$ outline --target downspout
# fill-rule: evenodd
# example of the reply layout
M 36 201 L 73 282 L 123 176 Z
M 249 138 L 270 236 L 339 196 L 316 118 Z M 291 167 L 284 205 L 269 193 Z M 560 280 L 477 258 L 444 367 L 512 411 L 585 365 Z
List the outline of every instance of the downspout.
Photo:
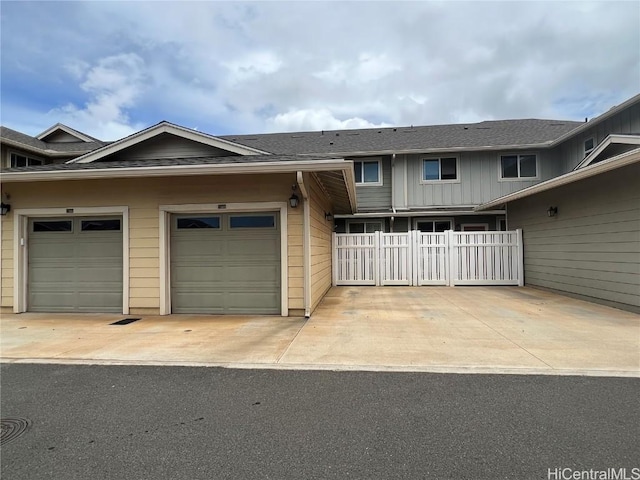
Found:
M 391 205 L 392 211 L 394 215 L 390 217 L 390 232 L 393 233 L 394 231 L 394 226 L 396 210 L 395 205 L 395 166 L 396 154 L 393 152 L 391 162 Z
M 311 261 L 311 244 L 310 205 L 309 198 L 302 172 L 298 170 L 297 175 L 297 183 L 300 189 L 303 199 L 303 287 L 303 292 L 304 314 L 306 319 L 310 319 L 311 307 L 311 273 L 310 269 Z

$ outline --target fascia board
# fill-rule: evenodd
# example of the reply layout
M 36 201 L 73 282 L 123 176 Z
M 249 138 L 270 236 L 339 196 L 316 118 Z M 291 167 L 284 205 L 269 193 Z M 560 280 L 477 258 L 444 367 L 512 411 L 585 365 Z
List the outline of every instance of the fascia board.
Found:
M 304 153 L 298 155 L 305 156 L 338 156 L 342 157 L 369 156 L 400 154 L 423 154 L 444 153 L 467 152 L 483 151 L 520 150 L 542 149 L 550 147 L 550 142 L 545 143 L 518 145 L 504 145 L 490 146 L 468 147 L 458 147 L 436 148 L 378 150 L 364 151 L 350 151 L 322 153 Z
M 119 178 L 143 177 L 182 176 L 202 175 L 287 173 L 294 171 L 327 171 L 336 170 L 345 171 L 352 176 L 352 162 L 331 160 L 320 160 L 305 162 L 262 162 L 204 165 L 195 165 L 139 167 L 110 168 L 100 169 L 56 170 L 14 172 L 2 173 L 1 183 L 9 183 L 33 181 L 52 181 Z

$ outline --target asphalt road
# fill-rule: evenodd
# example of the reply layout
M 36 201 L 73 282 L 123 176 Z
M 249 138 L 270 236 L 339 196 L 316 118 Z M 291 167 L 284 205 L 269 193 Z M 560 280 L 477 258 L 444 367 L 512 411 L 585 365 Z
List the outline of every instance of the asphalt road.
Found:
M 547 479 L 549 468 L 598 469 L 627 467 L 628 476 L 640 463 L 640 379 L 618 378 L 347 372 L 316 372 L 170 367 L 87 366 L 1 364 L 1 418 L 28 418 L 33 424 L 27 432 L 1 447 L 1 472 L 2 480 L 30 479 L 393 479 L 398 478 L 471 479 Z

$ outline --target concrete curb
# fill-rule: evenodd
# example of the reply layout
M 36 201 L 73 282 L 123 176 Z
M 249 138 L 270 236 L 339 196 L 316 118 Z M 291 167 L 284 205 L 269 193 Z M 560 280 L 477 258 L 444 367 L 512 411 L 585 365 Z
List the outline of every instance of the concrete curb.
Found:
M 75 365 L 141 366 L 199 367 L 207 367 L 237 369 L 311 371 L 360 372 L 421 373 L 456 374 L 513 375 L 577 376 L 640 378 L 640 371 L 611 370 L 603 369 L 544 369 L 524 367 L 519 368 L 498 366 L 492 367 L 429 365 L 355 365 L 319 364 L 263 363 L 226 363 L 204 362 L 164 361 L 133 361 L 102 359 L 98 360 L 76 359 L 36 358 L 32 359 L 18 358 L 0 358 L 0 363 L 15 364 L 50 364 Z

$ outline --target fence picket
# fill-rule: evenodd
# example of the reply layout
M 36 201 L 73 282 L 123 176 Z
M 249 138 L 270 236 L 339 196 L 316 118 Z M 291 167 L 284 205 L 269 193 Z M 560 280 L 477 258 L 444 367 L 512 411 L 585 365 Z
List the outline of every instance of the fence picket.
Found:
M 496 232 L 461 232 L 425 233 L 417 231 L 403 233 L 334 234 L 333 259 L 333 277 L 335 285 L 493 285 L 523 285 L 522 231 Z

